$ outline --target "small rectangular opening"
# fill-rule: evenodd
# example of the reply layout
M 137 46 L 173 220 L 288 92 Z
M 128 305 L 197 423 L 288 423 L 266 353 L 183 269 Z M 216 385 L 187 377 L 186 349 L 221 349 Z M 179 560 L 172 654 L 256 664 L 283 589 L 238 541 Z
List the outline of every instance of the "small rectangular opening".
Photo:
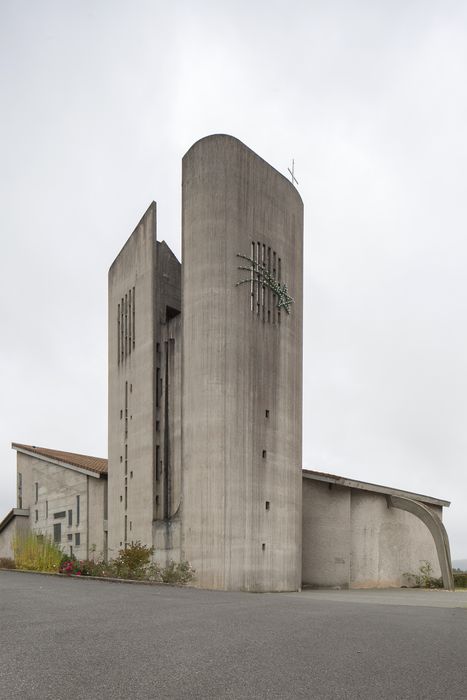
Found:
M 265 551 L 266 547 L 266 543 L 263 542 L 262 545 L 262 551 Z
M 262 458 L 265 459 L 267 455 L 267 454 L 266 450 L 263 450 L 262 453 Z
M 270 510 L 270 503 L 271 502 L 267 501 L 265 503 L 265 508 L 266 510 Z
M 267 408 L 265 411 L 265 417 L 268 418 L 269 418 L 269 411 Z

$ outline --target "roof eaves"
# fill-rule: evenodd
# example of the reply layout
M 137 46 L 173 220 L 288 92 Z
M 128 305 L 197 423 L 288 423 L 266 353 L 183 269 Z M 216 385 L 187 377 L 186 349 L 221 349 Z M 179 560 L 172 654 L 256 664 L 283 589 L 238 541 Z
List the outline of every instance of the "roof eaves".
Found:
M 446 507 L 450 507 L 450 501 L 408 491 L 361 481 L 313 470 L 302 469 L 303 478 L 307 478 L 343 486 L 349 488 L 387 495 L 396 495 L 414 499 L 428 504 Z

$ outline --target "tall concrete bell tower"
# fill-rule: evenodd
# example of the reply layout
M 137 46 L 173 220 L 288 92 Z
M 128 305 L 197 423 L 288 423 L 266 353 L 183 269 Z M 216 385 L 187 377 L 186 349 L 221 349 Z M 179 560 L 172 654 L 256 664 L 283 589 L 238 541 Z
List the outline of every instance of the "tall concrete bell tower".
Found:
M 182 535 L 182 556 L 196 568 L 198 586 L 232 590 L 271 591 L 298 590 L 301 582 L 301 537 L 302 347 L 302 291 L 303 203 L 294 185 L 236 138 L 216 134 L 196 142 L 183 159 L 182 374 L 182 462 L 183 466 Z

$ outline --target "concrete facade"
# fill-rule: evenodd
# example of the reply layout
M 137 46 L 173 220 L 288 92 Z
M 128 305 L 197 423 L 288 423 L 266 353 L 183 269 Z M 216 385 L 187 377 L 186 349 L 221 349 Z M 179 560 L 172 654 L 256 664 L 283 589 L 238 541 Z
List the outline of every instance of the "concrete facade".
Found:
M 105 519 L 107 507 L 107 488 L 106 475 L 93 472 L 70 464 L 60 459 L 35 453 L 33 446 L 30 451 L 24 446 L 13 445 L 17 452 L 17 506 L 29 514 L 26 523 L 22 518 L 21 527 L 27 526 L 32 532 L 49 536 L 53 540 L 66 552 L 82 560 L 91 556 L 106 557 Z
M 440 521 L 446 501 L 373 484 L 302 469 L 302 302 L 303 204 L 295 186 L 243 144 L 229 135 L 214 135 L 198 141 L 183 158 L 182 199 L 183 267 L 164 241 L 157 241 L 157 204 L 152 203 L 109 269 L 109 359 L 108 460 L 63 453 L 18 446 L 18 511 L 0 522 L 0 552 L 9 550 L 12 534 L 27 521 L 32 530 L 55 536 L 60 523 L 60 546 L 84 559 L 94 551 L 116 558 L 119 550 L 136 541 L 154 548 L 154 559 L 163 566 L 170 561 L 188 561 L 196 571 L 196 585 L 205 588 L 254 591 L 291 591 L 306 586 L 379 587 L 410 584 L 404 573 L 416 573 L 423 559 L 431 562 L 435 575 L 439 575 L 438 552 L 444 551 L 443 577 L 448 581 L 449 545 Z M 77 498 L 80 503 L 80 519 L 77 523 Z
M 182 205 L 183 277 L 183 368 L 182 372 L 183 556 L 196 568 L 198 585 L 203 587 L 263 591 L 297 590 L 300 586 L 301 517 L 302 304 L 303 205 L 296 189 L 280 174 L 238 140 L 226 135 L 215 135 L 197 142 L 183 158 Z M 238 268 L 251 265 L 246 258 L 261 263 L 280 283 L 287 283 L 294 301 L 288 314 L 255 272 Z
M 0 523 L 0 558 L 14 559 L 13 545 L 15 537 L 29 529 L 29 509 L 23 509 L 15 508 L 10 511 Z
M 303 481 L 303 533 L 302 572 L 303 584 L 316 587 L 369 588 L 382 588 L 413 584 L 413 580 L 405 574 L 417 574 L 422 563 L 426 560 L 432 564 L 434 576 L 439 577 L 441 573 L 438 555 L 433 537 L 424 523 L 413 514 L 390 507 L 386 493 L 373 492 L 306 477 Z M 430 498 L 427 506 L 441 520 L 443 502 Z M 422 501 L 423 496 L 411 494 Z
M 180 465 L 180 323 L 177 319 L 181 309 L 181 279 L 180 264 L 166 244 L 157 240 L 156 204 L 152 203 L 110 268 L 109 279 L 109 555 L 116 556 L 119 549 L 136 540 L 156 548 L 159 561 L 174 547 L 174 530 L 179 534 L 179 528 L 172 527 L 170 522 L 175 503 L 180 500 L 180 474 L 175 472 L 174 460 Z

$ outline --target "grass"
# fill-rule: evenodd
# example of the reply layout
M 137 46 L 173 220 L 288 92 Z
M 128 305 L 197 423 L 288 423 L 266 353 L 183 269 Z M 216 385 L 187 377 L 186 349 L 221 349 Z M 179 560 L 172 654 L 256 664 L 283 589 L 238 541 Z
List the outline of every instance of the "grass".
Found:
M 60 548 L 48 537 L 44 535 L 38 535 L 30 531 L 26 531 L 17 534 L 13 540 L 13 546 L 15 565 L 17 569 L 24 569 L 33 571 L 54 572 L 58 572 L 60 564 L 63 554 Z

